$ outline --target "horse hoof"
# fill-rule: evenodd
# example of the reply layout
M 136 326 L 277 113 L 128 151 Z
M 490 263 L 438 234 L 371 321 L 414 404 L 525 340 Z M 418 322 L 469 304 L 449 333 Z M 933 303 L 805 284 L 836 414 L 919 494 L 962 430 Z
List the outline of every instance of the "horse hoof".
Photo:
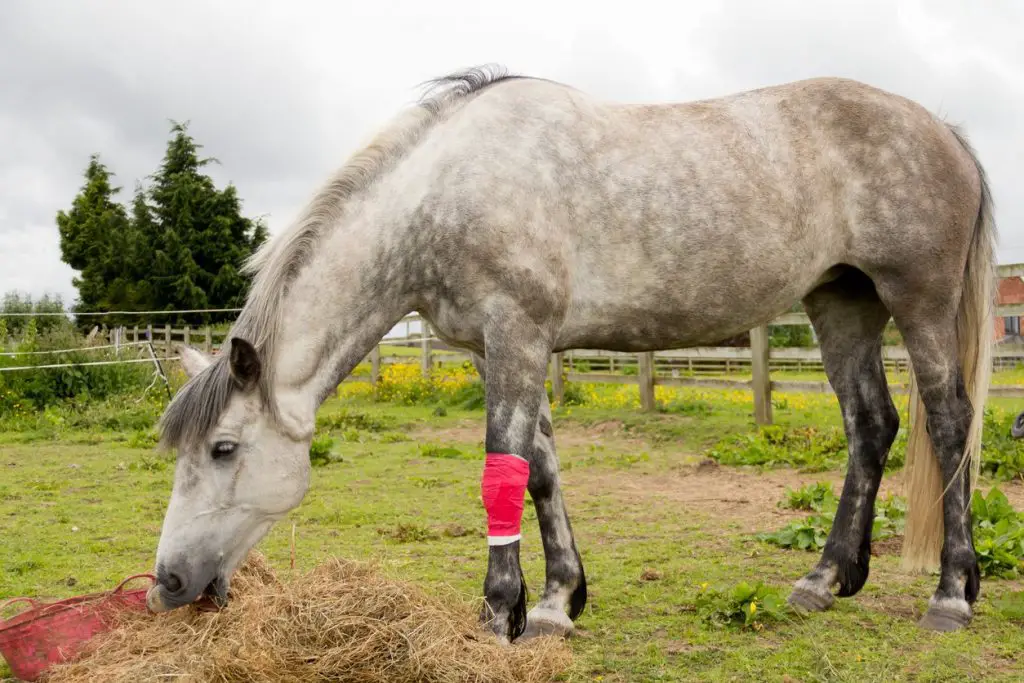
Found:
M 536 607 L 527 614 L 527 626 L 519 640 L 525 641 L 538 637 L 552 635 L 564 638 L 571 636 L 574 630 L 573 622 L 564 612 L 557 609 Z
M 970 607 L 965 600 L 948 599 L 938 601 L 932 600 L 926 613 L 919 622 L 919 626 L 924 629 L 940 632 L 951 632 L 966 627 L 970 622 L 973 615 Z
M 493 628 L 490 624 L 480 624 L 478 633 L 480 637 L 487 639 L 489 637 L 493 637 L 500 646 L 509 646 L 511 643 L 507 633 L 502 630 Z
M 810 612 L 820 612 L 829 609 L 832 605 L 835 598 L 830 592 L 826 591 L 816 590 L 798 585 L 793 590 L 788 599 L 788 603 L 799 611 Z

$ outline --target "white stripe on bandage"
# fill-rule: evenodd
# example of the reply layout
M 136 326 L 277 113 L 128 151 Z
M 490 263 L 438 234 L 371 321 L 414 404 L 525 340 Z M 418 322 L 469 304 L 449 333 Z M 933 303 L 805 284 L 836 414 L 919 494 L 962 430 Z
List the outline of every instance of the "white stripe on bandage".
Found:
M 488 536 L 488 546 L 498 546 L 507 545 L 517 541 L 521 540 L 521 534 L 518 534 L 510 536 Z

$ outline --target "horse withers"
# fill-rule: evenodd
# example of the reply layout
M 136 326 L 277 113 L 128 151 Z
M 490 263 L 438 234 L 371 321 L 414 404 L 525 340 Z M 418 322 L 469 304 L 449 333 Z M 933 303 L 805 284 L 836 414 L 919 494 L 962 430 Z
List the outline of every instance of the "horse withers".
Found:
M 875 497 L 900 420 L 887 386 L 880 350 L 882 330 L 891 317 L 902 334 L 913 365 L 908 456 L 909 512 L 903 558 L 910 569 L 942 569 L 921 626 L 948 631 L 969 623 L 980 577 L 972 542 L 969 497 L 978 466 L 982 405 L 987 392 L 995 269 L 991 202 L 984 172 L 962 134 L 912 101 L 851 80 L 817 78 L 703 101 L 653 105 L 605 103 L 565 85 L 482 67 L 439 79 L 419 103 L 403 112 L 327 181 L 290 228 L 268 241 L 246 266 L 254 282 L 222 354 L 213 359 L 187 349 L 183 360 L 190 377 L 160 419 L 162 444 L 178 449 L 175 479 L 157 552 L 151 608 L 162 611 L 189 603 L 205 592 L 225 600 L 232 572 L 273 524 L 302 501 L 309 483 L 309 449 L 319 405 L 403 316 L 418 311 L 446 343 L 472 352 L 486 388 L 486 452 L 525 461 L 519 471 L 535 505 L 546 562 L 545 590 L 528 614 L 516 535 L 491 539 L 483 588 L 488 626 L 504 641 L 544 633 L 569 634 L 587 599 L 585 574 L 561 492 L 545 378 L 551 353 L 580 347 L 640 352 L 706 344 L 760 326 L 802 300 L 817 333 L 828 378 L 839 399 L 849 446 L 849 465 L 833 526 L 818 564 L 794 585 L 790 601 L 804 610 L 820 610 L 859 591 L 867 579 Z

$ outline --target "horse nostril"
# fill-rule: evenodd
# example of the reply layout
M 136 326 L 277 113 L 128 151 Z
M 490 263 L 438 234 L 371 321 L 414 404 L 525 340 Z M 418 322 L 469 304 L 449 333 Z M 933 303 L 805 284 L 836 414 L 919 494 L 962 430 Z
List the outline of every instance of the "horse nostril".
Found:
M 172 594 L 180 591 L 183 586 L 183 582 L 177 574 L 172 573 L 168 573 L 163 582 L 165 589 Z

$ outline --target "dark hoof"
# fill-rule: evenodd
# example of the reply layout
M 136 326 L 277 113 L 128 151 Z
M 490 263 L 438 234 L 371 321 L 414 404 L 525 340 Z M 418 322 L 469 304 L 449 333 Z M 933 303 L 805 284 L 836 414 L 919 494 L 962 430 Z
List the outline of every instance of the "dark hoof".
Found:
M 571 636 L 574 630 L 573 622 L 563 611 L 549 608 L 534 607 L 527 616 L 527 625 L 524 633 L 518 640 L 525 641 L 536 637 L 552 635 L 564 638 Z
M 963 600 L 946 599 L 939 602 L 932 601 L 926 613 L 919 623 L 920 628 L 941 632 L 951 632 L 966 627 L 970 622 L 973 616 L 967 602 Z
M 500 645 L 506 646 L 510 645 L 511 642 L 505 629 L 497 629 L 489 624 L 484 626 L 482 630 L 486 634 L 492 635 Z
M 789 596 L 788 603 L 793 607 L 800 611 L 807 612 L 817 612 L 824 611 L 831 607 L 835 599 L 831 593 L 812 590 L 802 587 L 796 587 Z

